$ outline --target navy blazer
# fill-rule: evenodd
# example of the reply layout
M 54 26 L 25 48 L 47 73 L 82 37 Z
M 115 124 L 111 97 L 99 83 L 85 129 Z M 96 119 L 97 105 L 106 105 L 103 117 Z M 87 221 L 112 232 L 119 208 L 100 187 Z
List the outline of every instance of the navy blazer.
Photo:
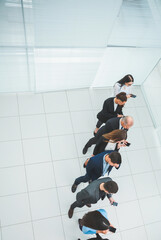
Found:
M 95 180 L 102 176 L 103 170 L 103 158 L 105 154 L 110 154 L 110 153 L 115 151 L 112 150 L 108 150 L 96 155 L 96 156 L 90 158 L 90 159 L 87 164 L 86 169 L 88 175 L 93 182 Z M 113 167 L 111 166 L 109 166 L 108 171 L 108 176 Z

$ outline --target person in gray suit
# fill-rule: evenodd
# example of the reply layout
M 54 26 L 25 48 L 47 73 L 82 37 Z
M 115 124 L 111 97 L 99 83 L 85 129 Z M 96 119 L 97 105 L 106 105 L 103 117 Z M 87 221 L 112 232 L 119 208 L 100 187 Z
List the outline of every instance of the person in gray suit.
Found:
M 68 217 L 71 218 L 72 218 L 74 210 L 74 208 L 78 207 L 80 208 L 84 206 L 85 205 L 89 207 L 91 207 L 91 204 L 97 203 L 99 199 L 101 199 L 103 200 L 106 195 L 112 205 L 115 201 L 112 197 L 112 194 L 117 192 L 118 191 L 118 187 L 117 183 L 112 180 L 111 178 L 107 177 L 103 178 L 101 178 L 96 180 L 92 182 L 85 188 L 78 192 L 76 196 L 76 200 L 73 204 L 72 203 L 68 212 Z

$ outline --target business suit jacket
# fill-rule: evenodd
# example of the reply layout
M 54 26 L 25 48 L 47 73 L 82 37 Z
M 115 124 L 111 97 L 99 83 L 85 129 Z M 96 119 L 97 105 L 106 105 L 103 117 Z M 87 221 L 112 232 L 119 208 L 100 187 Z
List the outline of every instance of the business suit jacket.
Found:
M 114 117 L 116 118 L 109 119 L 104 126 L 101 127 L 98 131 L 96 135 L 97 140 L 98 139 L 104 134 L 112 132 L 114 130 L 119 129 L 120 121 L 121 117 Z
M 123 115 L 122 108 L 123 108 L 123 104 L 121 107 L 121 105 L 117 105 L 117 107 L 115 111 L 114 108 L 114 97 L 112 97 L 107 99 L 106 99 L 103 105 L 103 109 L 97 114 L 97 118 L 103 123 L 104 123 L 111 118 L 117 117 L 117 114 L 119 114 Z
M 106 178 L 101 178 L 96 180 L 91 183 L 85 188 L 81 190 L 81 191 L 77 193 L 76 198 L 78 202 L 83 202 L 84 204 L 89 203 L 97 203 L 100 198 L 99 189 L 100 191 L 100 184 L 103 183 L 110 181 L 112 181 L 112 179 L 108 177 L 104 177 Z M 105 193 L 104 196 L 107 196 L 109 199 L 112 195 L 113 194 L 109 194 Z
M 103 152 L 93 157 L 91 157 L 87 164 L 86 169 L 86 171 L 91 180 L 93 181 L 97 179 L 102 176 L 103 170 L 103 158 L 105 154 L 111 154 L 109 153 L 114 152 L 113 150 L 110 150 Z M 109 174 L 113 167 L 111 166 L 109 166 L 108 170 L 108 174 Z

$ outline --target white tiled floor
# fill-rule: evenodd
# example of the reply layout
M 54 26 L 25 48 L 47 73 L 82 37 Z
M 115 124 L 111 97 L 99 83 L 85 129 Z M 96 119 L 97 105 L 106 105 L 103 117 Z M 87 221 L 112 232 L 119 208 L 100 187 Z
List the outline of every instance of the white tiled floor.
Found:
M 92 147 L 85 156 L 82 153 L 82 149 L 85 143 L 92 137 L 96 122 L 96 115 L 102 106 L 104 100 L 112 95 L 112 88 L 110 89 L 100 89 L 96 90 L 88 89 L 74 90 L 40 94 L 0 94 L 0 154 L 1 158 L 0 163 L 0 240 L 76 240 L 80 238 L 84 240 L 91 236 L 86 236 L 79 230 L 77 220 L 85 214 L 89 209 L 86 207 L 75 209 L 74 215 L 72 219 L 68 218 L 67 214 L 69 206 L 75 199 L 75 195 L 71 191 L 71 186 L 75 178 L 84 173 L 83 163 L 86 158 L 92 154 Z M 107 199 L 96 204 L 90 209 L 96 209 L 101 207 L 106 209 L 108 213 L 109 219 L 113 225 L 117 227 L 117 233 L 106 236 L 111 240 L 161 240 L 161 149 L 145 102 L 139 87 L 134 87 L 134 93 L 138 97 L 135 99 L 130 99 L 124 108 L 124 113 L 133 116 L 135 121 L 134 127 L 128 131 L 128 139 L 131 144 L 130 148 L 121 149 L 123 163 L 120 169 L 111 171 L 111 177 L 119 184 L 119 192 L 115 195 L 115 199 L 120 203 L 117 207 L 110 206 Z M 86 185 L 80 184 L 78 191 Z

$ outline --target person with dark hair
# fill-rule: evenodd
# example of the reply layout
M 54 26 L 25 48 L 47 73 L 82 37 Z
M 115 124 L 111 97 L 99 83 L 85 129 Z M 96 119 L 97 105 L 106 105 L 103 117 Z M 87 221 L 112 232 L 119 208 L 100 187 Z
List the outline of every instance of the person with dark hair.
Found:
M 82 154 L 86 154 L 86 151 L 87 153 L 89 147 L 90 147 L 94 144 L 96 144 L 100 137 L 105 134 L 112 132 L 114 130 L 119 129 L 123 129 L 127 130 L 131 127 L 132 127 L 134 122 L 132 117 L 130 116 L 125 116 L 121 118 L 118 117 L 109 119 L 104 126 L 101 127 L 98 131 L 95 136 L 88 141 L 84 147 L 82 152 L 84 153 Z
M 105 234 L 109 231 L 111 227 L 113 227 L 109 221 L 107 216 L 107 212 L 103 209 L 99 209 L 94 211 L 88 212 L 88 213 L 84 215 L 82 219 L 78 219 L 79 227 L 81 231 L 85 234 L 96 234 L 96 238 L 91 238 L 94 239 L 102 239 L 99 233 Z
M 96 125 L 96 129 L 95 129 L 94 133 L 95 135 L 102 124 L 107 122 L 110 118 L 119 117 L 123 117 L 123 114 L 122 109 L 124 106 L 127 100 L 126 93 L 124 92 L 122 92 L 118 94 L 117 93 L 116 97 L 112 97 L 105 100 L 103 105 L 103 109 L 97 114 L 98 121 Z
M 132 87 L 131 87 L 134 82 L 134 79 L 132 75 L 128 74 L 129 75 L 125 75 L 122 79 L 115 83 L 114 88 L 114 95 L 115 97 L 118 93 L 123 92 L 125 92 L 127 96 L 127 98 L 130 98 L 131 97 L 131 93 Z
M 95 180 L 102 176 L 104 176 L 108 171 L 108 176 L 113 167 L 115 167 L 117 170 L 120 166 L 121 162 L 122 162 L 120 153 L 119 153 L 115 151 L 106 151 L 104 152 L 99 154 L 95 156 L 90 158 L 87 164 L 86 169 L 86 174 L 83 176 L 76 178 L 73 185 L 72 186 L 71 191 L 74 193 L 76 190 L 78 185 L 82 182 L 94 181 Z
M 112 205 L 115 201 L 112 197 L 112 193 L 113 194 L 118 192 L 118 186 L 116 182 L 112 181 L 112 179 L 108 177 L 107 177 L 105 178 L 98 179 L 92 182 L 85 188 L 78 192 L 76 196 L 76 201 L 72 204 L 71 205 L 69 210 L 68 213 L 69 218 L 72 218 L 74 210 L 77 207 L 81 208 L 82 207 L 86 205 L 86 206 L 90 207 L 92 203 L 93 204 L 96 203 L 101 199 L 103 200 L 105 197 L 106 195 Z

